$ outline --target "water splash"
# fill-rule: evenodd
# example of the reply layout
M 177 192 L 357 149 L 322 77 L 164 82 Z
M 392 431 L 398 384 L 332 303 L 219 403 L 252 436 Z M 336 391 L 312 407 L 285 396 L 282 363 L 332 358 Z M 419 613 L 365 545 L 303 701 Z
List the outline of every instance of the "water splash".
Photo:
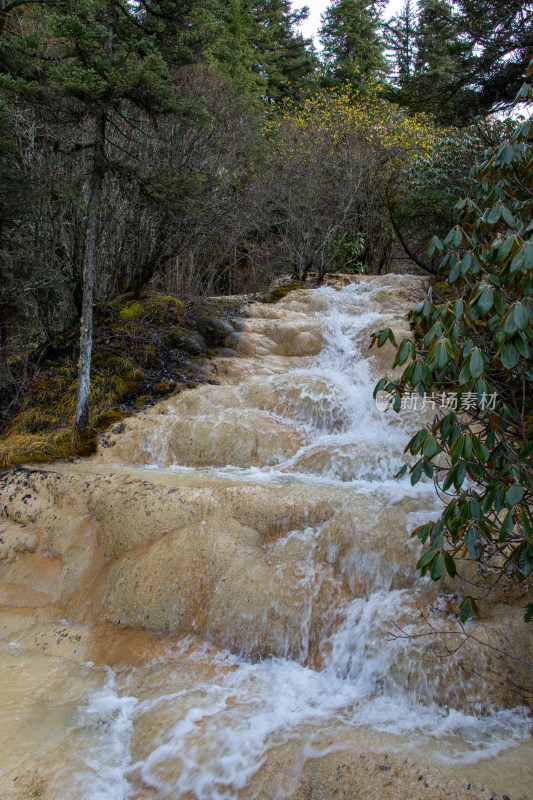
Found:
M 220 634 L 219 641 L 234 651 L 208 655 L 210 679 L 195 679 L 178 691 L 168 690 L 180 682 L 179 669 L 166 666 L 162 689 L 144 698 L 142 686 L 111 684 L 93 698 L 84 715 L 101 721 L 102 731 L 88 763 L 93 772 L 104 761 L 107 789 L 97 782 L 86 800 L 124 800 L 133 785 L 150 789 L 157 798 L 193 796 L 199 800 L 235 800 L 274 751 L 289 747 L 285 771 L 272 797 L 285 798 L 296 789 L 304 760 L 344 746 L 351 731 L 366 731 L 377 748 L 432 749 L 443 762 L 466 763 L 493 756 L 529 736 L 529 724 L 523 710 L 484 709 L 484 716 L 458 709 L 462 701 L 449 678 L 458 666 L 453 656 L 436 664 L 426 640 L 391 637 L 398 620 L 406 633 L 416 633 L 417 602 L 427 603 L 428 583 L 415 577 L 416 543 L 406 543 L 410 529 L 440 507 L 431 482 L 423 481 L 413 488 L 407 480 L 395 480 L 410 433 L 421 420 L 379 412 L 372 396 L 377 376 L 367 351 L 368 331 L 388 324 L 391 313 L 377 298 L 386 284 L 367 281 L 338 290 L 323 287 L 307 297 L 310 318 L 319 324 L 324 344 L 320 353 L 304 363 L 287 356 L 282 369 L 274 330 L 269 327 L 269 340 L 276 349 L 271 375 L 251 374 L 239 383 L 201 396 L 187 431 L 193 439 L 210 419 L 204 447 L 214 454 L 226 425 L 237 439 L 249 433 L 244 421 L 277 423 L 300 443 L 288 457 L 273 440 L 268 463 L 246 465 L 230 459 L 216 466 L 190 467 L 183 438 L 173 439 L 172 430 L 193 401 L 181 396 L 145 438 L 146 469 L 166 468 L 185 475 L 202 475 L 228 485 L 241 483 L 343 488 L 347 500 L 322 524 L 289 531 L 263 546 L 266 563 L 275 568 L 276 579 L 296 595 L 306 594 L 288 640 L 284 643 L 282 630 L 273 635 L 278 651 L 292 658 L 267 657 L 252 664 L 255 642 L 242 639 L 240 649 L 229 641 L 243 616 L 250 615 L 250 627 L 276 618 L 276 609 L 265 604 L 260 620 L 248 607 L 234 607 L 216 621 L 227 626 L 227 640 Z M 322 631 L 322 640 L 313 642 L 312 620 L 326 575 L 334 588 L 326 614 L 336 623 Z M 133 763 L 129 756 L 129 738 L 134 727 L 151 729 L 155 722 L 154 734 Z M 289 299 L 270 313 L 296 325 L 303 316 L 297 302 Z M 268 358 L 267 338 L 261 333 L 260 356 Z M 197 651 L 182 657 L 196 664 Z M 111 738 L 116 737 L 116 747 L 105 753 Z M 401 278 L 390 278 L 389 287 L 401 284 Z M 299 565 L 285 572 L 284 563 Z

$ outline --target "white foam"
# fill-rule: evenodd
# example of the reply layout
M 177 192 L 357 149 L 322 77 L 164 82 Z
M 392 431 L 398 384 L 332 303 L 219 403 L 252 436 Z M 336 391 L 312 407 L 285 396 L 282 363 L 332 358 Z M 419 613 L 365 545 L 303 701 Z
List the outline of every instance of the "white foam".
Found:
M 432 698 L 443 675 L 454 667 L 452 659 L 429 672 L 413 661 L 416 680 L 408 683 L 399 666 L 417 655 L 417 644 L 408 639 L 392 639 L 386 635 L 396 620 L 413 612 L 413 590 L 388 591 L 396 565 L 371 563 L 372 553 L 358 555 L 360 569 L 374 575 L 375 581 L 368 594 L 346 604 L 339 627 L 322 646 L 325 667 L 319 672 L 285 659 L 268 659 L 255 664 L 224 653 L 209 656 L 214 666 L 233 667 L 219 670 L 215 679 L 174 693 L 171 670 L 160 695 L 144 701 L 120 694 L 112 680 L 83 708 L 82 719 L 93 727 L 97 741 L 86 761 L 92 777 L 85 800 L 125 800 L 129 790 L 127 776 L 135 770 L 159 797 L 178 799 L 190 791 L 197 800 L 234 800 L 260 768 L 271 749 L 291 742 L 288 765 L 272 799 L 285 797 L 295 790 L 304 759 L 340 746 L 347 731 L 368 730 L 387 736 L 387 750 L 394 746 L 389 737 L 396 737 L 398 748 L 428 748 L 444 762 L 470 762 L 493 756 L 530 735 L 529 722 L 521 709 L 499 711 L 480 717 L 435 704 Z M 196 473 L 224 481 L 343 486 L 353 496 L 372 497 L 380 508 L 407 498 L 420 501 L 421 509 L 408 514 L 405 526 L 420 524 L 440 507 L 431 481 L 422 481 L 413 488 L 408 478 L 398 481 L 393 477 L 402 463 L 404 447 L 417 420 L 412 414 L 403 419 L 377 411 L 372 394 L 375 382 L 365 352 L 364 332 L 372 326 L 380 327 L 381 310 L 371 299 L 384 285 L 361 282 L 341 290 L 317 289 L 317 314 L 326 327 L 326 344 L 310 368 L 268 378 L 266 384 L 280 399 L 272 414 L 282 420 L 304 426 L 312 442 L 293 457 L 271 467 L 242 468 L 231 465 L 195 470 L 176 464 L 169 469 L 177 473 Z M 131 765 L 128 746 L 132 727 L 160 703 L 175 713 L 171 723 L 160 730 L 144 760 Z M 297 539 L 310 563 L 321 527 L 290 532 L 270 548 L 278 556 Z M 169 458 L 164 433 L 158 442 L 157 431 L 150 432 L 151 463 L 145 468 L 156 469 Z M 330 455 L 313 470 L 306 471 L 306 459 L 324 450 Z M 310 567 L 309 591 L 312 595 L 313 571 Z M 401 285 L 401 277 L 390 281 Z
M 133 719 L 135 708 L 138 702 L 136 698 L 131 696 L 121 696 L 117 690 L 114 673 L 109 668 L 108 678 L 104 686 L 90 696 L 86 705 L 80 708 L 79 717 L 79 726 L 89 737 L 90 745 L 84 759 L 84 765 L 77 773 L 77 782 L 82 800 L 125 800 L 130 796 L 131 788 L 126 775 L 131 759 L 130 748 L 130 739 L 133 729 Z
M 296 787 L 302 765 L 308 757 L 321 755 L 342 747 L 350 730 L 373 731 L 386 736 L 386 750 L 401 749 L 432 750 L 434 756 L 446 763 L 468 763 L 493 756 L 529 736 L 528 721 L 519 711 L 501 711 L 482 718 L 430 704 L 424 707 L 411 698 L 394 692 L 378 692 L 379 674 L 365 668 L 349 680 L 330 669 L 320 673 L 284 659 L 268 659 L 254 665 L 227 654 L 226 661 L 234 667 L 209 684 L 199 683 L 189 691 L 162 695 L 159 701 L 166 706 L 178 699 L 175 724 L 159 732 L 146 759 L 130 766 L 123 774 L 138 771 L 144 783 L 156 791 L 158 797 L 171 797 L 175 800 L 190 792 L 199 800 L 234 800 L 262 766 L 271 750 L 292 742 L 284 758 L 286 769 L 273 798 L 287 797 Z M 140 722 L 143 714 L 153 710 L 158 701 L 153 699 L 134 706 L 134 720 Z M 121 783 L 106 794 L 90 794 L 90 798 L 123 800 Z M 373 747 L 380 749 L 379 737 Z

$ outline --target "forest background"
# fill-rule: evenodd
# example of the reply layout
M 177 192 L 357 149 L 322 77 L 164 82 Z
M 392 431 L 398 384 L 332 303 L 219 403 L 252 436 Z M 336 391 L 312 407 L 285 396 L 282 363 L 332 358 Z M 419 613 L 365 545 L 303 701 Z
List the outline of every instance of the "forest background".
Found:
M 42 403 L 64 387 L 77 393 L 76 428 L 83 433 L 106 406 L 129 393 L 136 371 L 103 350 L 100 355 L 115 375 L 115 389 L 89 401 L 93 340 L 93 311 L 100 320 L 114 308 L 128 308 L 131 323 L 144 295 L 156 292 L 162 298 L 253 292 L 269 286 L 276 277 L 290 273 L 297 279 L 330 271 L 381 273 L 411 265 L 435 275 L 440 256 L 425 256 L 430 237 L 444 237 L 454 221 L 454 204 L 475 191 L 474 169 L 488 149 L 505 143 L 512 131 L 511 105 L 521 87 L 533 47 L 533 4 L 519 0 L 417 0 L 407 0 L 395 17 L 387 18 L 385 0 L 333 0 L 322 16 L 320 51 L 298 31 L 308 10 L 293 11 L 289 0 L 130 0 L 0 0 L 0 409 L 3 430 L 38 438 L 49 424 Z M 61 363 L 61 385 L 46 388 L 50 363 Z

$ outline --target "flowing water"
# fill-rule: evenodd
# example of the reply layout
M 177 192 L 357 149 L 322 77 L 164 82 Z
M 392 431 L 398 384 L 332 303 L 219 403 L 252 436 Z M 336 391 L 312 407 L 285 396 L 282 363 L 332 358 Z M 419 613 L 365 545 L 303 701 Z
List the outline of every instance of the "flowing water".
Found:
M 454 614 L 466 585 L 458 581 L 436 586 L 416 574 L 418 544 L 408 534 L 441 506 L 431 481 L 395 480 L 409 436 L 423 421 L 422 412 L 398 415 L 378 410 L 371 393 L 391 354 L 368 352 L 369 332 L 390 325 L 401 335 L 408 333 L 405 314 L 422 286 L 410 276 L 389 276 L 291 293 L 277 305 L 251 304 L 226 342 L 238 355 L 216 362 L 218 384 L 180 394 L 119 426 L 94 460 L 16 475 L 4 485 L 3 541 L 12 543 L 0 571 L 0 693 L 1 798 L 38 796 L 63 800 L 297 798 L 529 797 L 533 776 L 530 717 L 512 686 L 523 681 L 518 658 L 531 661 L 531 635 L 522 628 L 520 609 L 496 599 L 482 622 L 466 625 L 475 638 L 464 641 Z M 511 651 L 516 660 L 501 662 L 500 650 Z

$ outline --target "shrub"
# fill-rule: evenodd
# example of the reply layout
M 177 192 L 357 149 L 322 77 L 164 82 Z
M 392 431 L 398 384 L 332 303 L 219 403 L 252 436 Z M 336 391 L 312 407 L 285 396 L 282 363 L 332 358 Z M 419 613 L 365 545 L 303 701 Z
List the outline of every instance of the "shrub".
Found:
M 490 152 L 476 171 L 478 190 L 476 200 L 464 199 L 456 206 L 460 221 L 442 241 L 434 237 L 427 253 L 442 252 L 441 267 L 454 294 L 443 302 L 421 301 L 411 310 L 410 319 L 422 335 L 420 347 L 407 339 L 398 344 L 389 328 L 373 335 L 379 347 L 389 340 L 397 347 L 394 367 L 406 366 L 399 380 L 381 379 L 375 389 L 389 391 L 394 408 L 399 411 L 407 392 L 429 395 L 437 410 L 433 423 L 418 431 L 405 449 L 419 459 L 409 468 L 413 485 L 423 477 L 433 478 L 447 505 L 439 519 L 424 524 L 414 532 L 427 547 L 417 567 L 437 581 L 446 571 L 454 578 L 458 560 L 465 558 L 484 563 L 488 586 L 525 582 L 533 572 L 533 398 L 531 394 L 533 375 L 531 342 L 533 333 L 533 121 L 520 118 L 509 138 Z M 478 613 L 477 598 L 470 596 L 462 600 L 461 620 Z M 533 618 L 533 602 L 526 609 L 525 621 Z M 521 94 L 532 91 L 525 84 Z
M 412 155 L 428 151 L 436 135 L 430 119 L 423 115 L 409 117 L 402 109 L 378 97 L 377 90 L 359 97 L 346 89 L 318 92 L 298 105 L 287 103 L 281 112 L 272 115 L 264 131 L 270 149 L 260 194 L 271 215 L 268 246 L 277 250 L 281 262 L 290 264 L 303 279 L 309 271 L 317 271 L 320 279 L 327 270 L 364 269 L 369 273 L 385 271 L 391 256 L 392 237 L 387 226 L 387 216 L 383 199 L 385 187 L 394 187 L 399 175 Z
M 387 198 L 389 215 L 397 231 L 398 238 L 405 252 L 421 266 L 435 274 L 439 263 L 435 256 L 430 260 L 426 259 L 427 240 L 434 235 L 444 238 L 455 219 L 454 206 L 462 197 L 471 195 L 476 189 L 473 171 L 476 165 L 483 161 L 486 149 L 500 144 L 512 134 L 513 120 L 489 119 L 464 128 L 436 128 L 432 143 L 406 160 L 393 196 L 389 193 Z

